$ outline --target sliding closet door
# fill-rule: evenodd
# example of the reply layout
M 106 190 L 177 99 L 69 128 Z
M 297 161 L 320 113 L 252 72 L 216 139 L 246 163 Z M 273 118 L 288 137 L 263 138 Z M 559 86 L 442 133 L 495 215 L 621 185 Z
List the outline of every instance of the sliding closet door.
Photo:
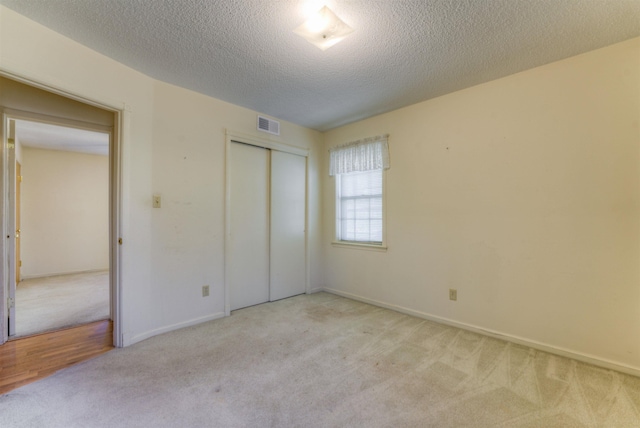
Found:
M 271 156 L 271 226 L 270 301 L 276 300 L 304 293 L 306 289 L 305 250 L 305 231 L 306 157 L 277 151 L 272 151 Z
M 269 184 L 270 178 L 269 169 L 269 150 L 248 145 L 232 142 L 229 165 L 230 191 L 230 229 L 227 272 L 230 294 L 230 309 L 233 310 L 269 301 Z

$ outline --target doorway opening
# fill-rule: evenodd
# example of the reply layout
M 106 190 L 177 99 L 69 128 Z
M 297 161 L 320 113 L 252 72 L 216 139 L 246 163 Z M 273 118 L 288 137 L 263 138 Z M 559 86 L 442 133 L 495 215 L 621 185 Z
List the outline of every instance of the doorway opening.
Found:
M 15 211 L 16 235 L 15 239 L 16 287 L 10 290 L 10 297 L 14 297 L 15 317 L 10 316 L 9 335 L 11 339 L 110 318 L 109 263 L 109 133 L 63 126 L 28 120 L 15 120 L 10 117 L 10 125 L 15 127 L 15 151 L 16 173 Z
M 16 78 L 6 78 L 0 75 L 0 130 L 2 173 L 0 179 L 3 238 L 0 253 L 2 259 L 0 281 L 0 311 L 0 344 L 12 339 L 102 320 L 113 320 L 113 344 L 121 347 L 119 263 L 120 257 L 120 161 L 119 138 L 121 115 L 119 110 Z

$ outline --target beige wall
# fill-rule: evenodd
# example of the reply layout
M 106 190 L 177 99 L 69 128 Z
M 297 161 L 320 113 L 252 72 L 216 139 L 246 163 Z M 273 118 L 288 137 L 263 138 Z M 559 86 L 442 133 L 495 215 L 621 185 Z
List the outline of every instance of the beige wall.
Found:
M 330 289 L 464 325 L 484 329 L 629 367 L 640 373 L 640 39 L 635 39 L 531 70 L 326 132 L 326 147 L 374 135 L 390 133 L 391 168 L 387 174 L 387 253 L 332 247 L 334 224 L 334 180 L 328 176 L 326 149 L 322 174 L 324 194 L 324 248 L 327 268 L 326 285 Z M 458 289 L 458 302 L 448 301 L 448 288 Z
M 23 147 L 22 161 L 21 212 L 21 240 L 22 278 L 105 269 L 109 268 L 109 158 L 105 156 Z
M 124 66 L 58 34 L 0 5 L 0 70 L 123 110 L 122 137 L 122 265 L 121 274 L 123 343 L 127 345 L 161 333 L 224 315 L 223 283 L 224 213 L 224 128 L 262 138 L 267 135 L 256 130 L 256 112 L 160 82 Z M 318 166 L 322 134 L 282 121 L 280 137 L 266 137 L 280 142 L 311 149 L 309 198 L 311 271 L 311 286 L 322 284 L 319 214 L 320 190 Z M 155 192 L 163 196 L 163 209 L 152 209 L 152 196 Z M 210 296 L 203 299 L 200 288 L 206 284 L 211 286 Z
M 201 296 L 201 285 L 212 284 L 211 297 L 216 301 L 224 302 L 225 170 L 225 130 L 256 134 L 256 115 L 251 111 L 164 83 L 156 82 L 154 86 L 154 134 L 152 183 L 153 193 L 161 195 L 163 208 L 153 210 L 151 220 L 154 233 L 152 237 L 152 257 L 159 263 L 152 275 L 154 283 L 167 282 L 178 286 L 166 290 L 163 298 L 173 303 L 172 310 L 167 310 L 159 300 L 153 308 L 169 323 L 174 323 L 192 313 L 194 307 L 205 305 L 208 301 L 199 297 L 194 302 L 192 296 Z M 259 139 L 276 141 L 280 140 L 310 150 L 309 170 L 311 178 L 309 200 L 311 270 L 312 284 L 321 284 L 319 263 L 320 239 L 318 164 L 320 160 L 321 136 L 318 132 L 284 123 L 280 138 L 259 132 Z
M 32 86 L 24 84 L 18 81 L 0 76 L 0 105 L 18 112 L 26 112 L 44 115 L 54 115 L 59 119 L 89 123 L 93 126 L 113 127 L 114 117 L 112 112 L 93 106 Z

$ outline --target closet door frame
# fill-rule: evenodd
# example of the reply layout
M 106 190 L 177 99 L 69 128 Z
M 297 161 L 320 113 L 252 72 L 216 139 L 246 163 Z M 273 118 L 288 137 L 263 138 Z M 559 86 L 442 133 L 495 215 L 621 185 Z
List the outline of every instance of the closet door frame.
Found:
M 235 142 L 272 150 L 279 151 L 305 157 L 306 163 L 305 212 L 305 293 L 310 295 L 310 265 L 308 244 L 309 244 L 308 234 L 309 192 L 309 164 L 308 162 L 309 150 L 284 143 L 280 141 L 274 141 L 267 137 L 262 138 L 258 136 L 245 134 L 229 130 L 225 130 L 225 237 L 224 244 L 225 260 L 224 264 L 225 268 L 224 283 L 225 305 L 225 315 L 229 316 L 231 311 L 229 278 L 227 276 L 230 251 L 230 235 L 231 231 L 230 212 L 231 191 L 230 168 L 230 163 L 231 143 Z

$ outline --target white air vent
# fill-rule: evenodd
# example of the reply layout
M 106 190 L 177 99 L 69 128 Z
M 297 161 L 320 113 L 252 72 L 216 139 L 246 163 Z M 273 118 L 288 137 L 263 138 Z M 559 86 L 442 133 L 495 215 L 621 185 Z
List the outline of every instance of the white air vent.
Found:
M 277 121 L 266 118 L 267 117 L 258 116 L 258 124 L 257 129 L 261 131 L 267 132 L 276 135 L 280 135 L 279 126 L 280 128 L 280 123 Z

